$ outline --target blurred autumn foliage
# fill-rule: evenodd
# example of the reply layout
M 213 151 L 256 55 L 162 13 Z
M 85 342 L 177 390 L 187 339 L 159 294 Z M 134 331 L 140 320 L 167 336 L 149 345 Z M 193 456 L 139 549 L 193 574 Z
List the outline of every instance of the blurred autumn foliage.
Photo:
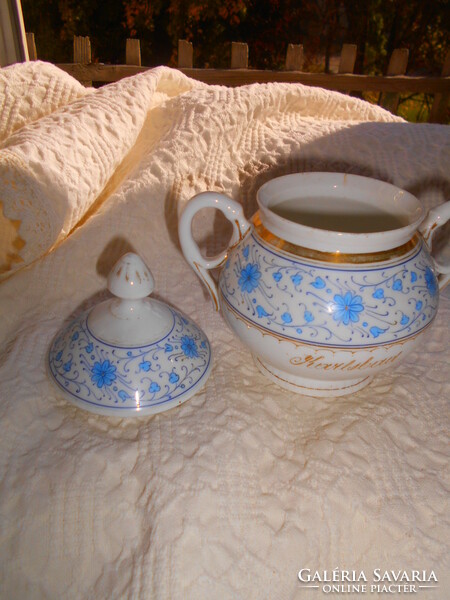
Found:
M 439 74 L 448 48 L 450 13 L 448 0 L 160 0 L 21 0 L 26 30 L 35 33 L 39 58 L 53 62 L 70 62 L 72 58 L 72 39 L 74 35 L 90 35 L 94 60 L 123 64 L 126 38 L 135 36 L 141 40 L 142 62 L 146 65 L 168 64 L 176 66 L 177 39 L 187 39 L 194 44 L 194 67 L 229 67 L 231 41 L 244 41 L 249 43 L 250 67 L 277 69 L 283 66 L 288 42 L 304 44 L 307 70 L 328 70 L 331 56 L 339 54 L 342 43 L 355 43 L 359 47 L 355 72 L 379 74 L 384 72 L 392 50 L 398 47 L 410 48 L 409 72 Z

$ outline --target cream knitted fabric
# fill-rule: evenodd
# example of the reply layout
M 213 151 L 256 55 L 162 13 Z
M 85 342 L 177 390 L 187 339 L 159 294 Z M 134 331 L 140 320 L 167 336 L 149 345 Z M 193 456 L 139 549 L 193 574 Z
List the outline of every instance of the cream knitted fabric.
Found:
M 0 70 L 0 142 L 8 137 L 17 130 L 26 125 L 91 92 L 70 76 L 53 65 L 39 61 L 30 61 L 30 62 L 15 64 Z
M 0 270 L 8 274 L 40 257 L 57 242 L 65 237 L 96 199 L 136 141 L 149 111 L 169 98 L 201 85 L 189 80 L 179 72 L 161 69 L 87 93 L 78 90 L 75 84 L 70 95 L 67 82 L 73 80 L 56 68 L 43 63 L 43 80 L 38 80 L 38 65 L 31 69 L 26 63 L 4 70 L 5 104 L 12 115 L 25 114 L 27 105 L 32 106 L 27 117 L 30 123 L 3 141 L 0 151 L 1 200 L 4 218 L 20 223 L 17 234 L 21 241 L 17 260 L 10 260 L 14 248 L 4 249 Z M 24 87 L 26 80 L 29 93 L 22 97 L 18 93 L 14 103 L 10 91 Z M 51 113 L 31 123 L 37 115 L 41 96 L 45 97 L 41 113 Z M 78 101 L 67 103 L 68 98 L 74 99 L 76 89 L 80 92 Z M 55 84 L 50 75 L 55 71 L 57 75 Z M 48 95 L 42 92 L 49 87 Z

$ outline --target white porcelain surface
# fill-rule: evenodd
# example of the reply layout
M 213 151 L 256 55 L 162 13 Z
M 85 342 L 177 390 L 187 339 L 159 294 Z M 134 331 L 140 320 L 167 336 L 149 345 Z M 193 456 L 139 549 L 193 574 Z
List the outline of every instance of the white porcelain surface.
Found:
M 187 400 L 205 384 L 211 368 L 211 351 L 208 339 L 199 327 L 179 311 L 146 296 L 153 291 L 154 283 L 150 271 L 138 256 L 130 253 L 122 257 L 111 271 L 108 280 L 108 289 L 117 296 L 98 305 L 75 320 L 54 339 L 49 352 L 49 368 L 52 379 L 70 402 L 84 409 L 100 414 L 124 417 L 145 415 L 164 411 Z
M 257 199 L 262 221 L 269 230 L 287 241 L 323 252 L 375 252 L 397 247 L 407 242 L 417 229 L 424 216 L 422 205 L 413 195 L 391 184 L 365 177 L 347 174 L 314 172 L 288 175 L 269 181 L 259 189 Z M 288 199 L 297 199 L 299 204 L 305 204 L 326 215 L 334 209 L 342 215 L 351 217 L 356 213 L 373 208 L 394 216 L 405 222 L 404 227 L 391 230 L 366 233 L 336 232 L 325 228 L 308 227 L 280 217 L 273 212 L 273 208 Z M 342 199 L 347 200 L 347 205 L 343 207 Z
M 450 216 L 450 202 L 431 212 L 421 228 L 425 239 L 415 235 L 424 216 L 420 202 L 410 194 L 383 182 L 344 174 L 314 173 L 290 175 L 267 182 L 258 193 L 259 213 L 251 225 L 243 219 L 241 205 L 223 195 L 211 192 L 201 194 L 191 200 L 180 220 L 179 233 L 184 254 L 204 283 L 232 329 L 251 351 L 260 370 L 279 385 L 300 393 L 316 396 L 349 394 L 367 384 L 379 371 L 396 365 L 414 346 L 437 314 L 438 292 L 448 279 L 449 264 L 440 264 L 438 273 L 428 247 L 435 232 Z M 202 257 L 191 235 L 191 220 L 199 208 L 216 206 L 233 222 L 234 232 L 230 250 L 210 260 Z M 273 209 L 281 202 L 292 199 L 295 192 L 301 211 L 307 206 L 326 223 L 352 221 L 352 228 L 357 230 L 360 214 L 370 228 L 373 210 L 374 231 L 355 232 L 337 231 L 303 225 L 276 214 Z M 222 264 L 217 286 L 207 270 Z M 388 215 L 377 218 L 375 208 Z M 393 221 L 402 225 L 390 230 Z M 333 211 L 335 215 L 330 222 L 329 214 Z

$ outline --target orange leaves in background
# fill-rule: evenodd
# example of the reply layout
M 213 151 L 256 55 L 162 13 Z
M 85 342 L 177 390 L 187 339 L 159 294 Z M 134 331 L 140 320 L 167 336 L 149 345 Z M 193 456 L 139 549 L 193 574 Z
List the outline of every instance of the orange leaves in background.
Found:
M 175 67 L 178 39 L 187 39 L 194 44 L 194 66 L 224 68 L 230 64 L 231 40 L 249 43 L 250 67 L 275 69 L 283 67 L 287 44 L 304 44 L 305 68 L 323 68 L 323 56 L 327 68 L 330 57 L 340 52 L 343 42 L 358 45 L 356 72 L 375 73 L 384 72 L 393 48 L 406 47 L 410 50 L 409 71 L 439 75 L 449 46 L 448 0 L 253 0 L 21 0 L 27 30 L 35 32 L 40 58 L 54 62 L 71 61 L 74 35 L 90 36 L 93 56 L 119 65 L 123 61 L 126 38 L 137 37 L 141 41 L 142 63 L 151 66 L 168 63 Z
M 223 20 L 228 22 L 233 25 L 238 25 L 241 20 L 241 15 L 245 15 L 247 3 L 242 0 L 235 0 L 225 3 L 221 3 L 219 7 L 218 14 Z
M 153 27 L 153 3 L 145 0 L 127 0 L 124 2 L 125 22 L 124 24 L 128 30 L 131 36 L 136 36 L 138 28 L 147 28 L 152 31 Z

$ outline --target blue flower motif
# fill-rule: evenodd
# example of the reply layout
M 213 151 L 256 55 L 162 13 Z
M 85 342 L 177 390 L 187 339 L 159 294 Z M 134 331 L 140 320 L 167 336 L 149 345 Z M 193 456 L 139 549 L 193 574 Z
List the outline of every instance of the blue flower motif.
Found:
M 300 284 L 303 278 L 300 274 L 297 273 L 297 274 L 291 276 L 291 279 L 294 285 L 296 286 Z
M 243 256 L 244 256 L 246 260 L 248 260 L 249 252 L 249 247 L 247 244 L 243 249 Z
M 433 272 L 430 267 L 426 267 L 425 274 L 425 280 L 427 288 L 429 292 L 432 296 L 436 295 L 437 291 L 437 284 L 436 279 Z
M 118 395 L 123 402 L 125 402 L 130 396 L 124 390 L 120 390 L 118 393 Z
M 115 371 L 116 373 L 116 367 L 111 364 L 109 360 L 106 360 L 101 363 L 100 362 L 96 362 L 93 367 L 92 370 L 91 380 L 96 384 L 98 388 L 102 388 L 104 385 L 107 386 L 111 385 L 116 378 Z
M 173 383 L 177 383 L 179 380 L 179 376 L 175 373 L 171 373 L 171 375 L 169 377 L 169 382 L 173 384 Z
M 383 289 L 376 289 L 372 295 L 373 298 L 380 299 L 384 297 L 384 293 Z
M 408 323 L 409 321 L 410 320 L 408 316 L 403 314 L 402 318 L 400 322 L 401 325 L 404 325 Z
M 395 279 L 392 286 L 393 290 L 398 291 L 402 291 L 403 287 L 402 282 L 400 279 Z
M 93 345 L 92 342 L 88 344 L 85 348 L 85 349 L 87 353 L 92 353 L 93 349 Z
M 312 322 L 314 319 L 314 317 L 310 311 L 305 311 L 304 317 L 306 322 Z
M 75 332 L 72 336 L 72 341 L 76 341 L 77 340 L 79 336 L 79 332 Z
M 417 311 L 420 311 L 421 310 L 423 305 L 422 301 L 417 301 L 415 307 Z
M 181 348 L 186 356 L 190 358 L 194 358 L 198 357 L 198 351 L 196 343 L 193 337 L 186 336 L 181 337 Z
M 417 281 L 417 274 L 413 271 L 411 271 L 410 275 L 411 283 L 413 283 Z
M 151 362 L 149 361 L 142 361 L 139 365 L 139 369 L 143 371 L 147 372 L 149 371 L 151 366 Z
M 352 296 L 351 292 L 347 292 L 344 296 L 337 294 L 334 297 L 334 304 L 331 304 L 331 310 L 333 313 L 333 319 L 336 321 L 342 321 L 344 325 L 348 325 L 350 321 L 355 322 L 359 320 L 359 313 L 364 310 L 361 296 Z
M 281 317 L 282 321 L 287 324 L 291 323 L 292 321 L 292 317 L 290 313 L 288 312 L 286 312 L 281 315 Z
M 63 368 L 65 372 L 69 372 L 71 370 L 72 364 L 71 360 L 70 360 L 65 363 L 64 362 Z
M 155 382 L 151 382 L 150 386 L 149 387 L 149 392 L 151 393 L 155 393 L 159 391 L 160 391 L 161 388 L 160 388 L 159 384 Z
M 241 291 L 250 293 L 258 287 L 259 281 L 261 277 L 261 273 L 257 264 L 248 263 L 245 268 L 241 270 L 240 279 L 239 277 L 238 283 L 241 288 Z
M 386 329 L 382 329 L 376 326 L 372 326 L 369 331 L 373 336 L 373 337 L 377 338 L 378 336 L 386 331 Z
M 62 357 L 63 351 L 61 351 L 63 350 L 59 351 L 55 357 L 56 362 L 57 361 L 60 361 Z
M 165 353 L 171 352 L 173 350 L 173 346 L 171 344 L 167 343 L 165 345 Z
M 265 316 L 268 316 L 268 314 L 264 308 L 260 305 L 259 304 L 256 308 L 257 312 L 259 318 L 261 318 Z
M 280 272 L 276 272 L 272 274 L 273 279 L 277 282 L 279 282 L 282 278 L 282 273 Z
M 314 281 L 310 284 L 317 289 L 322 289 L 327 286 L 326 285 L 325 281 L 320 277 L 316 277 Z

